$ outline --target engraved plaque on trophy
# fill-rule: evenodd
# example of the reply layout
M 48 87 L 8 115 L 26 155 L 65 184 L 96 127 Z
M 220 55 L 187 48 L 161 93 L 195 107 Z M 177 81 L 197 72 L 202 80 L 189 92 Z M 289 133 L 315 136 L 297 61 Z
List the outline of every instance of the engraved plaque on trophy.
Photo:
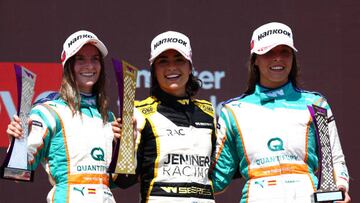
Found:
M 18 106 L 17 113 L 21 121 L 24 134 L 23 133 L 23 138 L 17 139 L 13 139 L 8 150 L 6 157 L 0 171 L 1 178 L 21 181 L 33 181 L 34 172 L 27 169 L 28 162 L 27 155 L 27 147 L 28 125 L 28 120 L 32 105 L 32 100 L 34 93 L 34 88 L 36 77 L 36 75 L 24 67 L 15 64 L 14 66 L 16 74 L 17 85 L 18 99 Z
M 344 195 L 343 191 L 339 191 L 335 183 L 335 178 L 333 169 L 333 165 L 331 147 L 329 135 L 328 123 L 327 110 L 324 108 L 314 105 L 310 106 L 307 106 L 313 119 L 316 129 L 319 150 L 320 168 L 320 173 L 318 190 L 314 194 L 314 198 L 315 202 L 325 202 L 340 201 L 344 200 Z
M 135 147 L 133 122 L 132 121 L 134 105 L 136 85 L 137 72 L 137 68 L 124 61 L 121 62 L 113 59 L 113 64 L 116 75 L 117 83 L 118 87 L 119 103 L 119 111 L 121 119 L 122 128 L 121 133 L 121 140 L 118 140 L 115 145 L 113 151 L 112 159 L 111 163 L 109 167 L 109 171 L 113 173 L 128 174 L 135 174 L 136 165 L 135 160 Z

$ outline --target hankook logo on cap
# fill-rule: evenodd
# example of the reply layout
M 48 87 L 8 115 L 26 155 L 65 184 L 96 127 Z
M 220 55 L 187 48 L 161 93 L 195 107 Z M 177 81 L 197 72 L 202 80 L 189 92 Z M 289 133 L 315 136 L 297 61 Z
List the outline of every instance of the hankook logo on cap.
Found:
M 187 42 L 179 38 L 165 38 L 161 40 L 160 40 L 156 43 L 154 45 L 154 50 L 159 46 L 162 44 L 167 43 L 178 43 L 184 45 L 185 47 L 187 46 Z
M 92 35 L 88 34 L 81 34 L 83 35 L 79 35 L 74 38 L 68 43 L 68 47 L 69 47 L 74 43 L 80 39 L 87 38 L 92 39 L 90 38 L 94 38 Z
M 280 29 L 271 29 L 273 30 L 268 30 L 258 35 L 258 41 L 259 41 L 263 38 L 269 35 L 276 34 L 283 34 L 291 38 L 291 36 L 290 32 L 286 31 L 288 30 Z

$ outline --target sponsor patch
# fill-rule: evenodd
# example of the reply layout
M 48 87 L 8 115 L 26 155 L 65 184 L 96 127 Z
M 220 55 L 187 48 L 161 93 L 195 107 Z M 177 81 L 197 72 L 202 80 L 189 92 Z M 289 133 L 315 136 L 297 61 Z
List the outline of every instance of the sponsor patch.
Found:
M 94 188 L 88 188 L 88 194 L 96 194 L 96 189 Z
M 37 126 L 42 128 L 43 126 L 43 125 L 40 121 L 34 120 L 32 120 L 32 124 L 33 126 Z

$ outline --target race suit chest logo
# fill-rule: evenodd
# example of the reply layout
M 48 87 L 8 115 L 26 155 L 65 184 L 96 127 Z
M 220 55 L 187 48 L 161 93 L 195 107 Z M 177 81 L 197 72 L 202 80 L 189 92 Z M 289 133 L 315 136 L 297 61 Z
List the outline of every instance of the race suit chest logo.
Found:
M 104 161 L 104 153 L 103 148 L 102 150 L 99 146 L 99 148 L 93 148 L 91 152 L 91 155 L 94 160 L 99 161 Z
M 190 177 L 195 177 L 206 178 L 208 174 L 208 170 L 210 165 L 210 156 L 206 156 L 191 154 L 167 154 L 164 161 L 163 162 L 161 171 L 164 176 Z
M 77 167 L 77 171 L 88 172 L 106 172 L 107 168 L 105 163 L 105 155 L 104 150 L 100 147 L 96 147 L 91 150 L 90 154 L 93 160 L 95 160 L 97 164 L 94 164 L 94 162 L 87 162 L 93 164 L 88 164 L 78 165 Z
M 267 144 L 269 149 L 272 151 L 280 151 L 284 150 L 283 145 L 283 141 L 279 138 L 273 138 L 269 140 Z
M 284 147 L 284 143 L 282 139 L 277 137 L 273 138 L 272 138 L 267 142 L 267 146 L 270 151 L 275 152 L 279 152 L 284 151 L 280 154 L 269 156 L 261 157 L 255 160 L 256 164 L 260 166 L 275 163 L 280 163 L 283 161 L 288 161 L 299 160 L 299 157 L 296 155 L 290 154 L 286 154 Z
M 144 108 L 141 109 L 141 112 L 145 115 L 151 114 L 155 112 L 155 108 L 154 108 L 151 106 Z

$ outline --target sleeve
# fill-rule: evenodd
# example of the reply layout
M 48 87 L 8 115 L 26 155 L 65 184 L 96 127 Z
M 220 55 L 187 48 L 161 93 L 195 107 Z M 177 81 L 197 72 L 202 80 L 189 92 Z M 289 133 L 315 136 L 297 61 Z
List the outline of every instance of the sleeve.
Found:
M 349 189 L 349 176 L 345 160 L 345 157 L 343 153 L 335 121 L 334 116 L 329 105 L 327 104 L 328 125 L 331 148 L 333 160 L 334 171 L 335 175 L 335 179 L 337 186 L 341 186 L 345 187 L 347 192 Z
M 237 154 L 236 143 L 235 145 L 236 139 L 232 130 L 232 122 L 230 110 L 225 106 L 222 109 L 217 126 L 217 130 L 216 153 L 215 157 L 213 160 L 211 171 L 211 178 L 213 183 L 214 191 L 219 192 L 223 191 L 231 182 L 235 173 L 238 168 L 239 162 L 239 158 Z
M 137 108 L 135 108 L 134 111 L 134 115 L 136 122 L 136 131 L 135 135 L 136 137 L 135 141 L 136 167 L 136 174 L 119 174 L 115 176 L 113 176 L 114 182 L 119 187 L 124 189 L 130 187 L 134 185 L 138 182 L 138 178 L 140 174 L 141 170 L 141 161 L 142 157 L 139 149 L 141 138 L 141 132 L 144 127 L 145 123 L 145 119 Z
M 29 133 L 27 142 L 28 152 L 28 166 L 29 170 L 35 170 L 38 166 L 40 162 L 45 165 L 46 159 L 48 155 L 48 150 L 50 143 L 51 136 L 54 132 L 56 126 L 56 122 L 54 118 L 47 108 L 43 105 L 36 105 L 32 110 L 30 114 L 30 118 L 32 121 L 31 128 Z

